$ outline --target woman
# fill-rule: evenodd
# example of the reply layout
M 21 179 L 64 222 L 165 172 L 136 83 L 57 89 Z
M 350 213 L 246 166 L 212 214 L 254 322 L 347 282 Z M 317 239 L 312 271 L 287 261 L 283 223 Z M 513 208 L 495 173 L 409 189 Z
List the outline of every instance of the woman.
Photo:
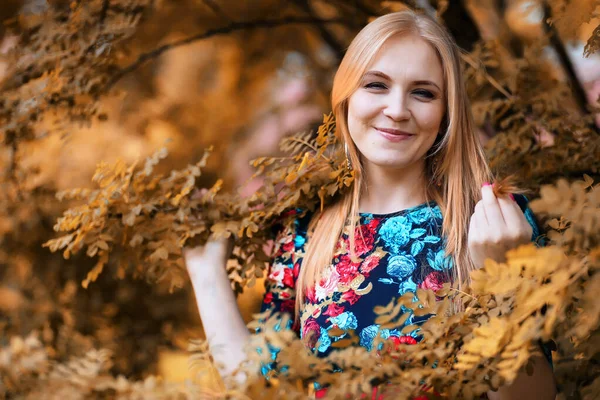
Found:
M 409 10 L 379 17 L 363 29 L 352 42 L 335 76 L 332 93 L 332 106 L 335 113 L 339 138 L 346 150 L 347 167 L 354 169 L 356 178 L 351 191 L 315 215 L 298 216 L 292 225 L 281 231 L 276 241 L 275 258 L 270 270 L 264 305 L 278 311 L 295 312 L 301 337 L 319 356 L 331 352 L 331 340 L 327 332 L 333 327 L 354 331 L 360 338 L 360 345 L 370 348 L 376 336 L 402 343 L 415 343 L 419 336 L 403 336 L 396 330 L 381 330 L 374 322 L 373 307 L 387 304 L 393 298 L 421 287 L 434 289 L 449 280 L 468 281 L 469 271 L 482 266 L 484 258 L 501 260 L 507 250 L 532 239 L 535 227 L 526 216 L 530 211 L 509 197 L 496 198 L 489 183 L 491 176 L 474 127 L 460 67 L 459 52 L 451 37 L 432 19 Z M 226 242 L 210 242 L 202 249 L 186 250 L 185 257 L 194 287 L 201 316 L 211 347 L 220 346 L 222 350 L 215 358 L 224 363 L 223 373 L 231 372 L 244 359 L 243 346 L 249 334 L 238 311 L 223 265 L 229 254 Z M 533 376 L 520 375 L 513 384 L 488 394 L 491 399 L 554 398 L 555 390 L 551 368 L 545 359 L 539 358 Z M 406 323 L 420 323 L 412 315 Z

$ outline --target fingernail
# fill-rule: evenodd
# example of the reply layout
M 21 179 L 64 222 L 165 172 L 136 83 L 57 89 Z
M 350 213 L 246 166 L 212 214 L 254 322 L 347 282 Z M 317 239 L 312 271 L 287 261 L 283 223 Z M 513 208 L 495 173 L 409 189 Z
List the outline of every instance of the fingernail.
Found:
M 492 185 L 488 182 L 484 182 L 483 185 L 483 187 L 487 186 L 491 186 Z
M 511 200 L 516 201 L 514 195 L 511 193 L 508 194 Z

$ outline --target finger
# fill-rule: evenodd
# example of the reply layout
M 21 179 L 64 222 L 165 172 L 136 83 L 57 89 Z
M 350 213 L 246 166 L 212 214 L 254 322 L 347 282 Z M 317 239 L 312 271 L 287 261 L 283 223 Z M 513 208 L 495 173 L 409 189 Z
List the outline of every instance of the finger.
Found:
M 500 206 L 511 237 L 516 241 L 520 241 L 526 239 L 530 239 L 531 233 L 531 227 L 519 205 L 508 197 L 501 197 L 497 199 Z
M 487 185 L 481 188 L 482 200 L 483 208 L 484 208 L 487 220 L 490 226 L 494 227 L 494 229 L 498 229 L 502 230 L 506 224 L 496 197 L 492 189 L 492 185 Z
M 485 221 L 485 215 L 480 211 L 476 211 L 471 217 L 469 225 L 469 238 L 471 242 L 476 243 L 480 242 L 482 238 L 484 232 L 482 230 L 487 224 Z M 482 207 L 481 205 L 480 209 L 481 211 Z
M 497 197 L 497 201 L 505 222 L 509 228 L 517 228 L 525 219 L 523 213 L 517 203 L 512 200 L 507 196 Z
M 479 225 L 484 226 L 488 224 L 487 218 L 484 205 L 482 201 L 480 201 L 476 203 L 474 211 L 474 216 L 477 216 L 479 220 Z

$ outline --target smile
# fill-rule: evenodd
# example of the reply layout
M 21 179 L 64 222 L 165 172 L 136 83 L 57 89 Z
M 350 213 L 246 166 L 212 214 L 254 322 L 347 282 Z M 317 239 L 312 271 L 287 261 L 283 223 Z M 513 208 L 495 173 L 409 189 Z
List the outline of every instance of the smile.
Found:
M 413 137 L 414 135 L 406 132 L 394 129 L 379 128 L 375 128 L 384 138 L 392 142 L 398 142 L 402 141 L 407 140 Z

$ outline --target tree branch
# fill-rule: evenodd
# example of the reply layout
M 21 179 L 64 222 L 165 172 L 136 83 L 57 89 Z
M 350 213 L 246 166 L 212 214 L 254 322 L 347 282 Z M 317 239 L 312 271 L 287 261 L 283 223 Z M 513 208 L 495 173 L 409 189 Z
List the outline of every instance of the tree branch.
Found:
M 279 19 L 269 19 L 241 22 L 234 22 L 224 27 L 211 29 L 199 34 L 163 45 L 149 52 L 141 54 L 134 62 L 115 73 L 105 86 L 105 91 L 109 90 L 121 79 L 126 75 L 134 71 L 147 62 L 151 60 L 155 59 L 164 53 L 175 48 L 189 44 L 201 40 L 216 36 L 228 34 L 238 31 L 262 28 L 271 28 L 295 24 L 348 24 L 342 19 L 324 19 L 308 17 L 286 17 Z
M 324 25 L 320 24 L 314 24 L 324 42 L 334 51 L 338 64 L 340 63 L 345 53 L 345 48 Z M 315 13 L 313 7 L 310 5 L 309 0 L 296 0 L 295 2 L 306 14 L 312 18 L 315 18 Z
M 573 94 L 575 100 L 580 109 L 583 114 L 590 114 L 586 94 L 577 76 L 572 62 L 568 55 L 556 29 L 553 25 L 549 24 L 548 21 L 551 17 L 551 10 L 547 1 L 543 1 L 544 15 L 544 20 L 543 25 L 545 30 L 549 36 L 551 46 L 556 52 L 560 61 L 561 65 L 570 84 Z M 590 124 L 590 129 L 594 130 L 596 133 L 600 133 L 600 130 L 594 123 Z
M 473 68 L 477 70 L 481 69 L 483 70 L 483 74 L 488 82 L 508 99 L 510 99 L 513 97 L 511 93 L 498 82 L 495 78 L 490 75 L 480 66 L 477 63 L 471 56 L 467 54 L 461 53 L 460 55 L 462 59 L 466 62 Z
M 218 4 L 216 4 L 214 0 L 202 0 L 203 3 L 209 8 L 217 15 L 223 19 L 229 22 L 233 21 L 234 20 L 227 15 L 226 15 Z
M 352 3 L 356 9 L 357 9 L 363 13 L 363 14 L 376 17 L 381 15 L 381 12 L 378 12 L 370 8 L 368 5 L 364 4 L 359 0 L 353 0 Z
M 100 11 L 99 23 L 101 27 L 102 26 L 103 26 L 107 16 L 110 4 L 110 0 L 103 0 L 102 7 Z

